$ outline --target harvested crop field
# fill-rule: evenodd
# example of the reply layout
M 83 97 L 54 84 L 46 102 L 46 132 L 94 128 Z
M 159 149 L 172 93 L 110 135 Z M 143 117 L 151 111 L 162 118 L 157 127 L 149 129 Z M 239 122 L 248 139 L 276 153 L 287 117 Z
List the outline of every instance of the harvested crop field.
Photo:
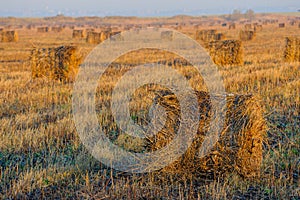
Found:
M 54 17 L 49 19 L 1 18 L 1 37 L 7 38 L 6 32 L 14 30 L 17 35 L 10 36 L 10 40 L 0 39 L 0 199 L 199 199 L 300 199 L 300 74 L 299 51 L 299 20 L 298 16 L 268 15 L 257 14 L 246 31 L 244 26 L 250 22 L 237 21 L 234 23 L 219 16 L 203 17 L 141 18 L 121 17 L 102 18 L 92 17 L 72 18 Z M 119 171 L 103 164 L 93 157 L 82 142 L 73 118 L 72 97 L 76 73 L 80 70 L 80 65 L 93 49 L 104 40 L 117 33 L 116 41 L 123 42 L 122 31 L 131 30 L 137 33 L 148 26 L 157 31 L 161 27 L 171 29 L 158 36 L 163 40 L 171 43 L 176 35 L 171 30 L 176 30 L 194 39 L 207 50 L 223 78 L 226 95 L 224 95 L 226 108 L 225 123 L 218 141 L 205 157 L 199 157 L 199 150 L 209 129 L 208 125 L 213 113 L 210 99 L 219 98 L 220 94 L 210 95 L 202 77 L 191 64 L 175 53 L 154 49 L 140 49 L 129 52 L 116 59 L 99 78 L 95 101 L 95 107 L 98 121 L 109 140 L 116 145 L 132 153 L 154 152 L 170 144 L 179 129 L 181 106 L 176 95 L 166 88 L 156 85 L 146 85 L 136 90 L 129 102 L 130 119 L 142 128 L 150 123 L 149 114 L 153 101 L 166 112 L 166 121 L 156 118 L 164 127 L 154 136 L 141 139 L 130 136 L 119 128 L 110 109 L 113 91 L 121 77 L 139 64 L 154 63 L 165 65 L 183 75 L 194 90 L 198 100 L 200 116 L 196 124 L 197 132 L 192 144 L 182 156 L 163 168 L 149 173 L 131 173 Z M 122 99 L 122 92 L 115 97 Z M 247 30 L 257 26 L 256 30 Z M 293 26 L 289 21 L 296 21 Z M 94 30 L 90 32 L 82 30 Z

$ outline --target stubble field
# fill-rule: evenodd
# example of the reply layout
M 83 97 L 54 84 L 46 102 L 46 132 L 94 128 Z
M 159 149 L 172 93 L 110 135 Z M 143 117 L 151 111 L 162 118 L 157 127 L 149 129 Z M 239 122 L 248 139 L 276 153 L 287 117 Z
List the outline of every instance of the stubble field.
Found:
M 279 28 L 278 23 L 265 25 L 262 30 L 258 31 L 255 39 L 243 42 L 244 48 L 244 65 L 236 66 L 218 67 L 223 77 L 226 91 L 235 94 L 251 94 L 257 97 L 263 110 L 263 116 L 268 127 L 263 144 L 263 159 L 260 171 L 260 176 L 252 178 L 244 178 L 233 171 L 216 176 L 208 177 L 197 176 L 193 174 L 175 174 L 162 171 L 145 174 L 129 174 L 116 171 L 102 164 L 91 156 L 80 141 L 74 122 L 72 112 L 72 97 L 73 83 L 66 83 L 46 78 L 33 79 L 31 75 L 30 51 L 35 47 L 54 47 L 71 44 L 78 46 L 83 56 L 87 55 L 96 45 L 87 44 L 84 39 L 72 39 L 72 28 L 66 27 L 61 33 L 37 33 L 35 28 L 30 30 L 25 28 L 18 29 L 19 41 L 10 43 L 0 43 L 0 179 L 0 196 L 4 199 L 26 199 L 53 198 L 72 199 L 76 198 L 89 199 L 296 199 L 300 198 L 300 97 L 300 62 L 289 63 L 284 61 L 285 37 L 290 36 L 299 36 L 300 28 L 296 25 L 292 26 L 286 21 L 286 28 Z M 154 55 L 159 55 L 165 58 L 172 55 L 144 51 L 121 58 L 119 63 L 125 62 L 124 66 L 111 70 L 104 76 L 102 90 L 98 94 L 101 99 L 100 103 L 106 103 L 109 99 L 108 95 L 115 83 L 115 77 L 120 77 L 128 67 L 128 63 L 134 62 L 142 63 Z M 244 26 L 240 23 L 234 31 L 217 24 L 211 26 L 204 25 L 198 29 L 216 29 L 226 35 L 227 39 L 238 39 L 239 31 Z M 188 35 L 193 38 L 196 31 L 195 27 L 186 25 L 181 27 L 179 31 Z M 202 78 L 190 78 L 190 84 L 199 90 L 203 89 L 199 83 Z M 194 77 L 193 70 L 189 67 L 180 67 L 179 71 L 186 75 Z M 105 121 L 105 116 L 99 115 L 99 119 Z

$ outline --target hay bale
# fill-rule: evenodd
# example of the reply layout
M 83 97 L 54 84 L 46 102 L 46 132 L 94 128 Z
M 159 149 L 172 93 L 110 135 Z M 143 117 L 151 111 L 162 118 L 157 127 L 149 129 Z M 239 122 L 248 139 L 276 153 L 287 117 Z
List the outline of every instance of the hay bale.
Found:
M 284 60 L 287 62 L 300 62 L 300 38 L 294 37 L 287 37 L 286 39 L 286 43 L 284 55 Z
M 4 28 L 0 28 L 0 33 L 4 31 Z
M 111 39 L 117 41 L 123 41 L 124 39 L 123 35 L 122 37 L 122 32 L 120 31 L 114 31 L 116 32 L 112 32 L 111 35 Z M 115 37 L 112 37 L 113 36 Z
M 227 108 L 224 129 L 218 141 L 210 152 L 203 157 L 199 157 L 199 151 L 202 143 L 209 128 L 207 126 L 212 117 L 211 110 L 211 98 L 222 100 L 219 95 L 210 96 L 205 92 L 201 92 L 197 91 L 198 101 L 200 109 L 200 120 L 197 134 L 192 144 L 181 158 L 163 169 L 162 171 L 179 174 L 184 173 L 208 176 L 220 175 L 229 172 L 235 171 L 245 177 L 251 177 L 259 175 L 262 158 L 262 144 L 266 131 L 266 124 L 262 114 L 263 112 L 262 108 L 255 97 L 251 95 L 226 95 Z M 163 148 L 174 138 L 178 129 L 180 122 L 180 107 L 176 96 L 169 91 L 161 91 L 155 101 L 166 109 L 167 117 L 164 128 L 154 136 L 147 139 L 149 148 L 153 151 Z
M 31 24 L 30 24 L 25 27 L 29 30 L 36 28 L 35 27 L 35 25 Z
M 85 31 L 83 30 L 73 30 L 72 37 L 72 38 L 76 39 L 80 39 L 85 38 Z
M 216 34 L 214 39 L 217 41 L 225 40 L 226 39 L 226 35 L 223 33 L 218 33 Z
M 101 43 L 101 33 L 95 32 L 88 32 L 87 35 L 86 42 L 90 44 L 97 44 Z
M 87 28 L 86 30 L 87 34 L 89 32 L 94 32 L 96 30 L 92 28 Z
M 38 27 L 37 30 L 38 33 L 44 33 L 49 32 L 49 27 Z
M 112 34 L 111 30 L 112 29 L 106 31 L 102 31 L 101 33 L 100 40 L 100 42 L 102 42 L 107 39 L 111 37 L 111 32 Z
M 256 32 L 254 31 L 245 30 L 242 30 L 239 32 L 239 36 L 240 40 L 245 41 L 249 41 L 255 39 L 256 35 Z
M 258 24 L 256 25 L 254 25 L 254 29 L 255 33 L 257 31 L 262 31 L 263 28 L 262 25 Z
M 252 29 L 252 24 L 246 24 L 244 25 L 245 29 L 245 30 L 249 30 Z
M 238 40 L 226 40 L 222 41 L 218 41 L 210 42 L 208 45 L 208 50 L 213 61 L 216 65 L 223 66 L 228 66 L 228 65 L 232 66 L 243 65 L 244 63 L 244 54 L 242 42 Z
M 215 30 L 198 30 L 200 31 L 196 31 L 196 40 L 201 40 L 205 42 L 207 42 L 215 40 L 215 36 L 217 31 Z
M 53 27 L 51 28 L 52 32 L 56 32 L 57 33 L 62 32 L 64 28 L 62 27 Z
M 55 80 L 68 81 L 73 81 L 77 73 L 79 65 L 82 59 L 82 57 L 78 55 L 77 51 L 77 47 L 73 46 L 62 46 L 55 48 L 36 48 L 31 51 L 30 61 L 32 70 L 32 77 L 35 78 L 44 77 L 49 78 Z
M 17 42 L 19 40 L 18 33 L 15 31 L 3 31 L 1 34 L 1 42 Z
M 72 38 L 76 39 L 80 39 L 85 38 L 85 31 L 83 30 L 73 30 L 72 37 Z
M 173 31 L 165 31 L 161 32 L 161 39 L 165 41 L 172 41 L 174 36 L 173 33 Z
M 279 23 L 278 27 L 279 25 L 279 28 L 284 28 L 285 27 L 285 23 Z
M 229 26 L 229 30 L 233 30 L 236 29 L 236 24 L 232 23 L 234 24 L 230 24 Z

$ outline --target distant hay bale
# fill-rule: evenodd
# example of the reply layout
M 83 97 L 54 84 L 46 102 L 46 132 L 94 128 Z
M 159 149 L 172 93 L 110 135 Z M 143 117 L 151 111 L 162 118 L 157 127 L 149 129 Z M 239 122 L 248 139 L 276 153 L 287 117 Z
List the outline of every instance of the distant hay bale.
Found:
M 82 58 L 77 52 L 77 47 L 73 46 L 62 46 L 55 48 L 36 48 L 31 51 L 30 61 L 32 70 L 32 77 L 35 78 L 44 77 L 49 78 L 55 80 L 68 81 L 74 81 L 76 75 L 78 70 L 79 65 L 82 59 Z
M 31 24 L 30 24 L 25 27 L 29 30 L 36 28 L 35 27 L 35 25 Z
M 173 31 L 165 31 L 161 32 L 161 39 L 165 41 L 172 41 L 174 36 L 173 33 Z
M 73 30 L 72 37 L 72 38 L 76 39 L 80 39 L 85 38 L 85 31 L 83 30 Z
M 287 37 L 286 40 L 286 45 L 284 54 L 284 58 L 286 62 L 300 62 L 300 38 L 294 37 Z
M 87 28 L 86 30 L 87 34 L 89 32 L 94 32 L 96 30 L 93 28 Z
M 100 42 L 102 42 L 107 39 L 111 37 L 111 32 L 112 34 L 111 30 L 112 29 L 106 31 L 102 31 L 101 33 L 100 40 Z
M 37 30 L 38 33 L 45 33 L 49 31 L 49 27 L 38 27 Z
M 227 25 L 227 23 L 225 23 L 221 24 L 222 27 L 226 27 Z
M 279 23 L 278 27 L 279 25 L 279 28 L 284 28 L 285 27 L 285 23 Z
M 200 31 L 196 31 L 196 40 L 201 40 L 207 42 L 215 40 L 215 36 L 217 31 L 215 30 L 198 30 Z
M 198 100 L 200 115 L 200 120 L 197 133 L 191 145 L 181 158 L 164 168 L 162 171 L 179 174 L 193 174 L 197 176 L 215 176 L 234 171 L 244 177 L 252 177 L 259 176 L 260 172 L 260 166 L 262 162 L 262 143 L 265 138 L 266 130 L 266 123 L 263 117 L 263 109 L 254 96 L 250 95 L 226 95 L 226 113 L 225 122 L 222 133 L 211 151 L 203 157 L 199 157 L 199 151 L 209 128 L 208 126 L 212 116 L 211 105 L 211 98 L 223 100 L 217 95 L 209 95 L 209 93 L 197 91 L 196 93 Z M 156 151 L 166 146 L 176 135 L 180 122 L 180 106 L 175 95 L 168 91 L 161 91 L 156 100 L 157 104 L 163 106 L 166 111 L 167 117 L 164 128 L 159 132 L 153 136 L 147 138 L 148 142 L 148 146 L 152 151 Z
M 218 33 L 216 34 L 214 39 L 218 41 L 225 40 L 226 38 L 225 34 L 223 33 Z
M 87 35 L 87 40 L 86 38 L 87 43 L 92 44 L 98 44 L 109 38 L 110 38 L 112 33 L 109 31 L 101 31 L 100 33 L 98 32 L 88 32 Z
M 234 24 L 230 24 L 229 26 L 229 30 L 233 30 L 236 29 L 236 24 L 232 23 Z
M 252 29 L 252 24 L 245 24 L 245 26 L 244 26 L 246 30 L 248 30 Z
M 218 41 L 210 42 L 208 45 L 208 50 L 212 59 L 216 65 L 223 66 L 229 66 L 227 65 L 234 66 L 243 65 L 244 63 L 244 54 L 242 42 L 238 40 L 226 40 L 222 41 Z
M 2 32 L 1 33 L 1 42 L 17 42 L 19 40 L 18 33 L 15 31 L 4 31 Z
M 62 32 L 64 28 L 62 27 L 53 27 L 51 28 L 52 32 L 56 32 L 57 33 Z
M 258 24 L 254 26 L 254 31 L 262 31 L 263 28 L 262 25 Z
M 0 28 L 0 33 L 4 31 L 4 28 Z
M 87 35 L 86 42 L 90 44 L 97 44 L 101 43 L 101 33 L 95 32 L 88 32 Z
M 248 41 L 253 40 L 256 36 L 256 35 L 255 31 L 243 30 L 242 29 L 239 33 L 239 36 L 240 40 L 244 41 Z
M 111 39 L 115 41 L 123 41 L 124 39 L 123 35 L 122 37 L 122 32 L 120 31 L 114 31 L 116 32 L 112 32 L 111 35 Z

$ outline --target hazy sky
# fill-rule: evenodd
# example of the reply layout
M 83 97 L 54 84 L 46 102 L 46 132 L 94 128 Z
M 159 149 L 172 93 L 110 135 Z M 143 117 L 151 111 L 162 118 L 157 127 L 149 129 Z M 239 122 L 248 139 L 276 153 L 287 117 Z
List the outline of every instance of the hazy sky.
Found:
M 64 14 L 74 14 L 78 13 L 95 14 L 103 15 L 103 13 L 110 14 L 122 14 L 129 15 L 132 11 L 133 15 L 139 13 L 141 15 L 149 13 L 158 13 L 156 14 L 167 12 L 174 12 L 174 14 L 187 14 L 194 11 L 199 11 L 215 13 L 227 13 L 235 9 L 245 10 L 250 8 L 256 11 L 262 12 L 279 11 L 297 11 L 300 7 L 300 0 L 0 0 L 1 4 L 0 11 L 0 15 L 4 16 L 9 14 L 20 15 L 40 15 L 53 12 L 54 13 L 60 12 Z

